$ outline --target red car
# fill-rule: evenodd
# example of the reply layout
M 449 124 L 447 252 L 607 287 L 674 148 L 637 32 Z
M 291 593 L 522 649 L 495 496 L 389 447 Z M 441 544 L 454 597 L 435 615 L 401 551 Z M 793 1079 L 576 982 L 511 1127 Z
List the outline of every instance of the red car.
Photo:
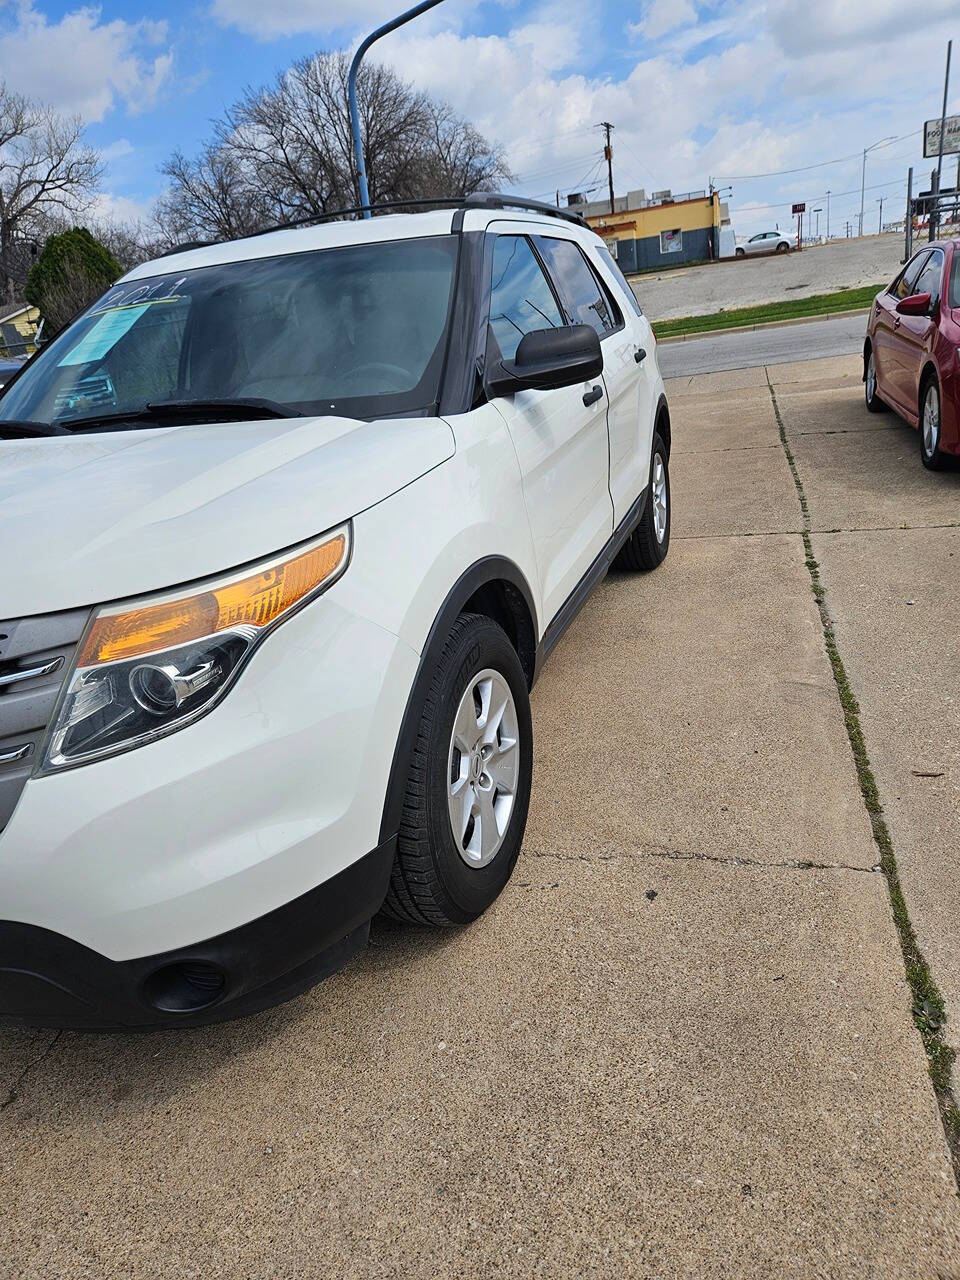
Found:
M 926 243 L 910 260 L 888 288 L 876 297 L 870 315 L 864 347 L 864 378 L 867 409 L 875 413 L 891 407 L 910 424 L 919 428 L 922 463 L 933 470 L 945 465 L 947 454 L 960 454 L 960 240 Z

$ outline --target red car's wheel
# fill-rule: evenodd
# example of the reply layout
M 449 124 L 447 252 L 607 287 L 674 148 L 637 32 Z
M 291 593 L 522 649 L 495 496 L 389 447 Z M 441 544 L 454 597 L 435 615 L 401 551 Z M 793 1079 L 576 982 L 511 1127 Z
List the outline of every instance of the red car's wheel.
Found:
M 874 354 L 871 347 L 866 356 L 864 375 L 866 407 L 870 413 L 886 412 L 888 405 L 879 397 Z
M 946 463 L 946 457 L 940 450 L 941 429 L 940 393 L 937 379 L 930 374 L 924 385 L 921 396 L 921 407 L 919 428 L 921 456 L 924 466 L 933 470 L 941 469 Z

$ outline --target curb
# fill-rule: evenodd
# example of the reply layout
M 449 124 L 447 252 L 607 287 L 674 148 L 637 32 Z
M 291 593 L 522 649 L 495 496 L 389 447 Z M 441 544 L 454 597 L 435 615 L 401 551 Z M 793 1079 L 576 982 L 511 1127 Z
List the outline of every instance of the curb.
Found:
M 870 307 L 850 310 L 827 312 L 781 320 L 734 326 L 716 329 L 704 330 L 683 334 L 657 338 L 657 346 L 661 345 L 744 332 L 752 332 L 839 318 L 847 318 L 869 314 Z M 652 327 L 656 330 L 656 322 L 651 320 Z

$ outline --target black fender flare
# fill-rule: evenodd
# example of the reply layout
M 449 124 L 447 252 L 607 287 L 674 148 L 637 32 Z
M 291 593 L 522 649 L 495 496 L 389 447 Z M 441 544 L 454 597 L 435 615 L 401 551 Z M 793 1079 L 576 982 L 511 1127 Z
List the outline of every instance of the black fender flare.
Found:
M 524 574 L 515 563 L 502 556 L 488 556 L 477 561 L 462 573 L 448 593 L 431 627 L 421 653 L 417 670 L 407 701 L 390 769 L 381 822 L 379 843 L 396 836 L 400 825 L 408 764 L 418 729 L 423 707 L 439 654 L 465 604 L 482 586 L 499 581 L 507 581 L 521 594 L 532 619 L 535 635 L 538 636 L 538 615 L 532 591 Z

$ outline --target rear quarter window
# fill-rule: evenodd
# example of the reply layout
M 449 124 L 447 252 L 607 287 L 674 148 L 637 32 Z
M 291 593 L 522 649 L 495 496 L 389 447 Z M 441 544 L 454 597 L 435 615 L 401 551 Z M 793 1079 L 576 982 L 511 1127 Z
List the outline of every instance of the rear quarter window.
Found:
M 595 248 L 596 254 L 619 287 L 628 304 L 638 316 L 642 316 L 643 312 L 638 299 L 625 277 L 616 260 L 605 245 L 600 245 Z
M 948 294 L 948 305 L 952 308 L 960 308 L 960 250 L 956 246 L 953 251 Z

